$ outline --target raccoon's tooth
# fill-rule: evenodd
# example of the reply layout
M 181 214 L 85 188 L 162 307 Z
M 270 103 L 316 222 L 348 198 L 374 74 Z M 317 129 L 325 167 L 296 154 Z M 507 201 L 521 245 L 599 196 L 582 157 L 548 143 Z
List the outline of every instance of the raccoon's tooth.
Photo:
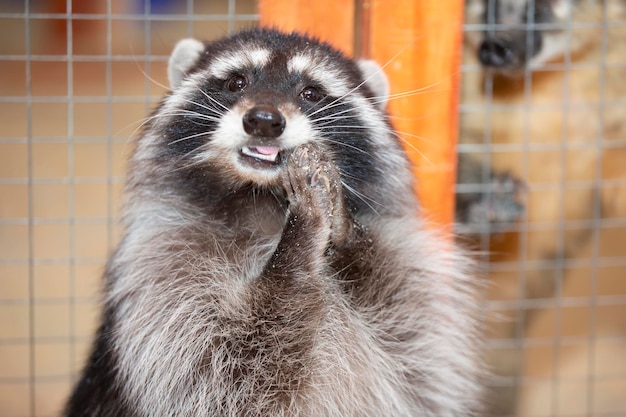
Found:
M 251 156 L 255 157 L 257 155 L 256 152 L 254 152 L 249 148 L 246 146 L 245 145 L 242 149 L 242 152 L 244 155 Z

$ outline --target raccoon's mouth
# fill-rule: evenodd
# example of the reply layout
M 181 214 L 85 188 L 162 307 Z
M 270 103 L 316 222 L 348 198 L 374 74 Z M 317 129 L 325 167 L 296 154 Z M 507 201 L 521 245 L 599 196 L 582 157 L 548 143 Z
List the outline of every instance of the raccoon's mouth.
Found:
M 272 146 L 245 146 L 241 149 L 242 159 L 256 167 L 273 167 L 278 165 L 280 161 L 280 148 Z

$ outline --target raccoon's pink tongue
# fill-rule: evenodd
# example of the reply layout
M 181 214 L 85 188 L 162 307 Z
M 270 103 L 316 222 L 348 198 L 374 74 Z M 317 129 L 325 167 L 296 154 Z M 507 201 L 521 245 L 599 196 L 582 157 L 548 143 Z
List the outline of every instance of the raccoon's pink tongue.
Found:
M 279 147 L 265 146 L 257 146 L 255 147 L 243 147 L 242 152 L 246 155 L 254 157 L 259 159 L 275 162 L 279 152 Z
M 258 147 L 254 147 L 255 150 L 259 153 L 265 155 L 277 155 L 279 150 L 277 147 L 265 146 L 260 146 Z

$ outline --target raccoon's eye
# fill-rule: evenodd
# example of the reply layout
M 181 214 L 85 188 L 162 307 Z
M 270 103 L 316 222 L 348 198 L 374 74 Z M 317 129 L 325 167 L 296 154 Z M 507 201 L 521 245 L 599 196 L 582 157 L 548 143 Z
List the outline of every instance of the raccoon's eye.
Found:
M 248 83 L 246 78 L 244 76 L 240 75 L 233 75 L 227 82 L 227 87 L 230 91 L 235 92 L 240 92 L 244 90 Z
M 324 96 L 319 90 L 314 87 L 305 87 L 300 93 L 300 97 L 305 100 L 307 101 L 316 102 L 320 101 Z

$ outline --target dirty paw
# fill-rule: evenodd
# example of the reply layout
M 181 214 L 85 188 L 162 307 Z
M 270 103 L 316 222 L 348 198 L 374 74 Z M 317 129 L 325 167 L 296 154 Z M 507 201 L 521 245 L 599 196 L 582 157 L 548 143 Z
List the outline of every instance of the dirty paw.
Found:
M 342 240 L 346 233 L 347 222 L 342 193 L 339 173 L 333 163 L 327 159 L 317 145 L 307 144 L 296 148 L 288 158 L 283 175 L 283 180 L 290 204 L 290 213 L 311 220 L 319 227 L 321 232 L 328 236 L 335 244 Z

